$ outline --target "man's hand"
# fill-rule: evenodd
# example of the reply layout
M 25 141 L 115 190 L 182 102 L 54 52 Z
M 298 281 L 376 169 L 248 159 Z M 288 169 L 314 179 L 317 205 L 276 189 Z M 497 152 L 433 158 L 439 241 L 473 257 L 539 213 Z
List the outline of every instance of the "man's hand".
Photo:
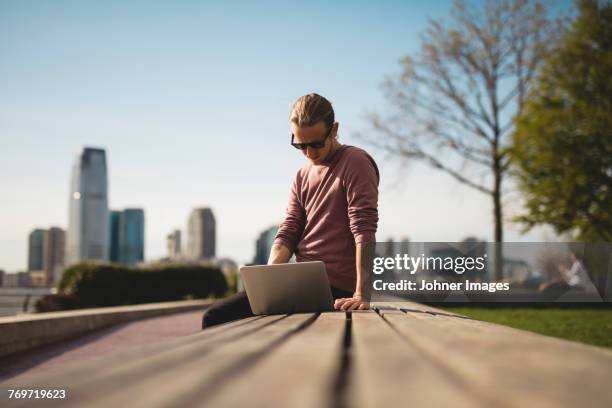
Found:
M 287 263 L 291 257 L 292 253 L 288 248 L 281 244 L 273 244 L 270 254 L 268 262 L 269 265 L 283 263 Z
M 370 302 L 363 300 L 360 296 L 356 296 L 351 298 L 344 298 L 336 299 L 334 303 L 334 309 L 340 309 L 344 311 L 361 310 L 368 310 L 370 306 Z

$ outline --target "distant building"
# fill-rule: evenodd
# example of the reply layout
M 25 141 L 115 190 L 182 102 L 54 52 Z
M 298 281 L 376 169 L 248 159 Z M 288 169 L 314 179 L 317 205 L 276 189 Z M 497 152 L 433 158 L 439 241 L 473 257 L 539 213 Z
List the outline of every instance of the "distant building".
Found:
M 135 265 L 144 260 L 144 209 L 127 209 L 120 211 L 111 211 L 109 222 L 110 228 L 110 241 L 109 245 L 110 251 L 109 257 L 112 262 L 120 263 L 126 265 Z
M 28 271 L 37 271 L 43 269 L 43 246 L 44 238 L 46 230 L 42 229 L 35 229 L 29 234 L 28 245 Z
M 70 265 L 84 260 L 108 260 L 109 229 L 107 169 L 105 149 L 85 148 L 77 156 L 73 166 L 69 202 L 69 223 L 67 237 L 66 264 Z
M 119 242 L 119 238 L 121 211 L 114 210 L 109 212 L 109 260 L 112 262 L 119 262 L 120 256 Z
M 43 244 L 43 270 L 47 273 L 49 285 L 54 285 L 59 282 L 65 265 L 66 232 L 62 228 L 56 227 L 52 227 L 46 231 Z
M 32 279 L 32 285 L 39 286 L 53 285 L 59 281 L 64 267 L 65 241 L 65 231 L 57 227 L 52 227 L 48 230 L 42 229 L 36 229 L 31 232 L 29 236 L 28 255 L 28 273 L 37 272 Z
M 3 284 L 4 287 L 30 287 L 30 274 L 27 272 L 18 272 L 16 273 L 7 273 L 4 275 Z
M 405 236 L 401 238 L 399 244 L 399 252 L 397 253 L 403 254 L 401 255 L 406 254 L 410 255 L 410 240 L 406 237 Z
M 169 259 L 176 259 L 180 257 L 181 253 L 181 231 L 177 229 L 168 234 L 166 238 L 167 246 L 167 255 Z
M 255 243 L 255 256 L 253 260 L 253 264 L 258 265 L 267 264 L 268 260 L 275 237 L 279 227 L 278 225 L 274 225 L 261 232 Z
M 4 281 L 5 271 L 0 269 L 0 287 L 4 286 Z
M 30 271 L 29 274 L 30 282 L 30 286 L 39 287 L 43 287 L 48 286 L 48 275 L 46 271 L 41 270 L 39 271 Z
M 187 228 L 187 258 L 194 260 L 205 260 L 214 258 L 216 253 L 216 221 L 211 208 L 199 208 L 192 211 L 189 217 Z

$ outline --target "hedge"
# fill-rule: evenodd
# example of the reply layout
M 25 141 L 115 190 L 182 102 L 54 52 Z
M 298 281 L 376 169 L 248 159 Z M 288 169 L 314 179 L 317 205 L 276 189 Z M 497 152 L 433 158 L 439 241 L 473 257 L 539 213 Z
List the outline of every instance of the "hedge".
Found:
M 81 263 L 72 266 L 65 270 L 58 285 L 58 295 L 53 299 L 42 299 L 37 305 L 37 311 L 43 311 L 59 307 L 72 308 L 114 306 L 168 301 L 183 300 L 189 298 L 206 298 L 212 296 L 219 297 L 224 296 L 229 288 L 224 275 L 218 267 L 201 265 L 166 265 L 144 268 L 131 268 L 115 264 L 97 263 Z

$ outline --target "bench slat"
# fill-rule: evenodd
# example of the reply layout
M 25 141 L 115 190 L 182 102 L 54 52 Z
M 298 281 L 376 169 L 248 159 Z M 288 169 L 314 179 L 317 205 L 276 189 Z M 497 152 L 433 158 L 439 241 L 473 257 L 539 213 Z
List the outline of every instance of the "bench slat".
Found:
M 208 406 L 231 407 L 260 407 L 264 408 L 281 406 L 310 408 L 330 406 L 334 383 L 339 370 L 342 353 L 342 342 L 344 335 L 346 320 L 346 313 L 322 313 L 314 323 L 292 337 L 275 349 L 251 370 L 244 372 L 232 381 L 225 392 L 220 393 L 207 402 Z
M 466 393 L 459 378 L 451 375 L 444 367 L 420 352 L 399 336 L 397 332 L 377 314 L 353 314 L 352 319 L 351 371 L 352 381 L 347 394 L 349 406 L 373 407 L 396 406 L 399 400 L 405 406 L 446 406 L 463 407 L 486 406 L 485 402 L 477 396 Z M 406 319 L 404 315 L 391 315 Z

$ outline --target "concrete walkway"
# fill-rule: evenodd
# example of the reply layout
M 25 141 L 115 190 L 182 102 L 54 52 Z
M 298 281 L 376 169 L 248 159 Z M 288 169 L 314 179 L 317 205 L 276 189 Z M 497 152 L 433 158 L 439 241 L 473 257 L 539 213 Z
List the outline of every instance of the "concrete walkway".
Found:
M 165 341 L 192 334 L 201 331 L 201 323 L 202 311 L 181 313 L 120 324 L 74 339 L 5 357 L 0 359 L 0 381 L 10 380 L 26 381 L 32 375 L 55 372 L 60 373 L 72 364 L 101 359 L 117 352 L 132 349 L 137 349 L 143 346 Z

